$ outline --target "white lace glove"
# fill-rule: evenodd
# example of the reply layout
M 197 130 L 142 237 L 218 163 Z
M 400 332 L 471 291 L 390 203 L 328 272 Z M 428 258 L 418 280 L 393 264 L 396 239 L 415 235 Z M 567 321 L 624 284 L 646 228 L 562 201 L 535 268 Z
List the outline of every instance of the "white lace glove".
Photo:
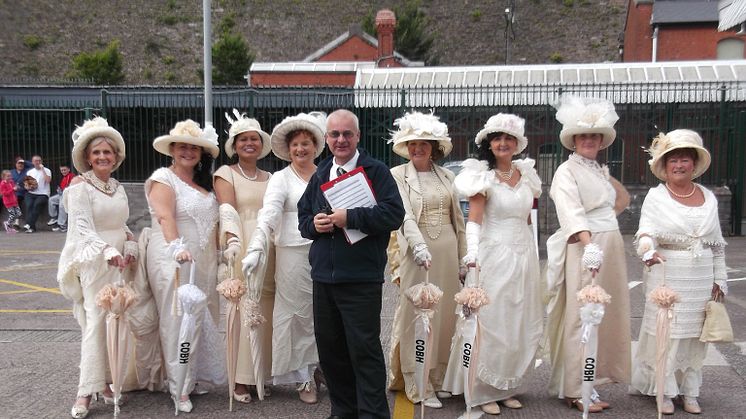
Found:
M 588 243 L 590 244 L 585 245 L 583 254 L 582 259 L 584 266 L 589 270 L 598 270 L 603 262 L 603 252 L 597 244 L 593 243 Z
M 415 262 L 418 266 L 424 267 L 428 269 L 431 263 L 432 257 L 428 249 L 428 246 L 424 243 L 420 243 L 415 245 L 413 249 L 413 254 Z
M 476 262 L 478 254 L 479 241 L 481 228 L 481 225 L 475 222 L 470 221 L 466 223 L 465 236 L 467 247 L 467 251 L 466 255 L 462 258 L 462 262 L 465 266 Z
M 642 262 L 647 262 L 651 260 L 656 251 L 656 247 L 655 242 L 652 237 L 646 236 L 641 236 L 638 241 L 637 253 L 641 258 Z
M 229 262 L 236 259 L 241 251 L 241 245 L 239 237 L 231 237 L 226 242 L 227 246 L 223 253 L 223 257 Z
M 182 253 L 187 252 L 186 244 L 183 237 L 180 237 L 166 244 L 166 251 L 167 255 L 177 262 L 181 262 L 179 257 Z
M 242 271 L 247 279 L 258 265 L 262 256 L 262 252 L 254 250 L 255 251 L 249 251 L 246 256 L 242 260 Z
M 124 244 L 124 256 L 130 256 L 134 259 L 138 259 L 138 242 L 137 242 L 133 240 L 127 240 Z
M 107 246 L 104 250 L 103 254 L 106 261 L 110 261 L 112 259 L 116 257 L 121 257 L 121 255 L 119 251 L 115 248 L 111 246 Z
M 723 246 L 712 246 L 711 249 L 713 253 L 713 258 L 714 278 L 715 282 L 720 288 L 724 295 L 728 295 L 727 272 L 727 267 L 725 263 L 724 254 L 724 250 Z

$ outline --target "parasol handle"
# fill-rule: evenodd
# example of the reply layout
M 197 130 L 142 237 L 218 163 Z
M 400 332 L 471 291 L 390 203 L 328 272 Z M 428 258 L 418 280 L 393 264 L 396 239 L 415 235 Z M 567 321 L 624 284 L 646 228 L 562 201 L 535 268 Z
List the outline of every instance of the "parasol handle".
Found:
M 661 285 L 665 285 L 666 279 L 665 263 L 662 259 L 658 258 L 660 265 L 661 263 L 662 275 L 662 280 Z
M 424 282 L 425 284 L 429 284 L 430 280 L 429 282 L 429 270 L 425 270 L 425 278 Z
M 189 283 L 192 285 L 194 285 L 195 278 L 196 264 L 196 260 L 192 259 L 191 265 L 190 268 L 190 276 Z

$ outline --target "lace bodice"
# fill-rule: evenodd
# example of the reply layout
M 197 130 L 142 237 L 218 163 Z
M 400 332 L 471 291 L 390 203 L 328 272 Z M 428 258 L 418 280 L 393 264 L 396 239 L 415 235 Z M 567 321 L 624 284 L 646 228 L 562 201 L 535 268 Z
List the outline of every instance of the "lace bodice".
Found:
M 213 192 L 205 194 L 190 186 L 179 178 L 168 168 L 160 168 L 154 172 L 146 182 L 145 187 L 146 196 L 148 200 L 151 217 L 155 216 L 154 210 L 150 204 L 148 195 L 154 181 L 161 183 L 173 189 L 176 197 L 176 212 L 175 217 L 180 234 L 184 234 L 181 228 L 187 224 L 193 224 L 196 229 L 200 248 L 204 249 L 213 237 L 213 231 L 218 221 L 218 204 Z

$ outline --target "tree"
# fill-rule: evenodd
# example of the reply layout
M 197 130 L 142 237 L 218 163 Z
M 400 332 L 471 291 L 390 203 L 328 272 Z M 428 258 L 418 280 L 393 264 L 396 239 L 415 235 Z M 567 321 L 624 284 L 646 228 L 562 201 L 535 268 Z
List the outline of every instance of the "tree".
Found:
M 420 8 L 420 0 L 406 0 L 402 6 L 393 8 L 397 19 L 395 28 L 394 41 L 395 50 L 408 59 L 425 61 L 429 65 L 435 65 L 438 61 L 438 57 L 430 51 L 435 38 L 433 34 L 427 32 L 427 28 L 430 23 L 429 19 L 425 13 Z M 365 31 L 376 37 L 375 18 L 374 13 L 371 12 L 363 18 L 361 25 Z
M 105 85 L 112 85 L 121 83 L 124 80 L 122 55 L 119 51 L 119 40 L 112 40 L 104 50 L 99 50 L 91 52 L 82 52 L 73 57 L 72 62 L 73 70 L 71 75 L 75 78 L 86 79 L 92 80 L 94 84 Z
M 249 68 L 255 57 L 249 48 L 245 40 L 241 35 L 229 33 L 222 33 L 212 48 L 213 64 L 213 83 L 217 85 L 244 84 L 245 82 L 244 76 L 248 73 Z

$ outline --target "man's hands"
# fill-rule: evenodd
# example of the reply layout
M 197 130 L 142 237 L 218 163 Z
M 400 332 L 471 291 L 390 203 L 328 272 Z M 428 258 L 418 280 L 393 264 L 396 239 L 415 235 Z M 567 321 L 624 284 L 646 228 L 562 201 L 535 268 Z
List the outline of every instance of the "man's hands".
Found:
M 314 227 L 318 233 L 331 233 L 335 227 L 342 228 L 346 227 L 347 223 L 347 209 L 333 209 L 330 214 L 323 213 L 319 213 L 314 216 Z

